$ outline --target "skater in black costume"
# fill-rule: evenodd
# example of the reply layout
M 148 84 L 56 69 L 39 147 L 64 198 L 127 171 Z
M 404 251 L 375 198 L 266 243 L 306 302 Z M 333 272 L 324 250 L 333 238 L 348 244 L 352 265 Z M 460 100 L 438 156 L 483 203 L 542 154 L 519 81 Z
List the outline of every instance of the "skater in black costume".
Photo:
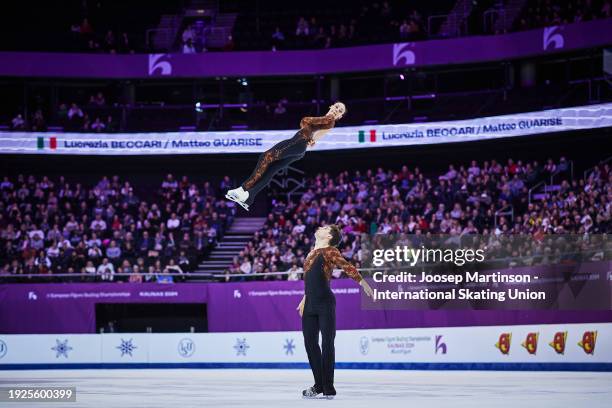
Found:
M 301 392 L 304 398 L 314 398 L 322 392 L 325 398 L 332 398 L 337 394 L 333 384 L 334 380 L 335 349 L 334 342 L 336 331 L 335 308 L 336 302 L 330 287 L 333 267 L 342 268 L 346 274 L 360 284 L 368 296 L 373 296 L 371 288 L 352 264 L 345 260 L 341 253 L 336 247 L 341 241 L 340 229 L 335 225 L 319 227 L 315 233 L 315 248 L 309 253 L 304 262 L 305 295 L 297 308 L 302 319 L 302 328 L 305 346 L 310 366 L 314 375 L 315 385 Z M 319 331 L 322 336 L 322 350 L 319 346 Z
M 227 192 L 226 198 L 237 203 L 247 210 L 254 200 L 256 196 L 264 187 L 268 185 L 276 173 L 303 157 L 308 147 L 313 145 L 326 133 L 334 127 L 336 121 L 340 119 L 347 112 L 344 104 L 338 102 L 331 106 L 327 114 L 321 117 L 304 117 L 300 123 L 300 129 L 291 139 L 283 140 L 262 154 L 251 176 L 243 182 L 241 186 Z

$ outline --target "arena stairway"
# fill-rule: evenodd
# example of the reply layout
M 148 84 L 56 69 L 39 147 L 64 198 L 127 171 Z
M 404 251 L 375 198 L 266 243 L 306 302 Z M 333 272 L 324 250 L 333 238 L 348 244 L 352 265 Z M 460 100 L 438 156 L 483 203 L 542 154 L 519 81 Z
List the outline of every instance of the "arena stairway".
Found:
M 255 233 L 262 228 L 266 219 L 265 217 L 237 217 L 234 221 L 230 228 L 205 260 L 201 262 L 195 272 L 201 274 L 196 280 L 214 280 L 213 275 L 224 273 L 226 268 L 231 264 L 233 257 L 238 255 L 240 251 L 244 249 Z M 195 281 L 196 279 L 191 279 L 191 281 Z
M 222 49 L 227 43 L 233 31 L 234 25 L 237 17 L 237 13 L 220 13 L 220 5 L 218 0 L 190 0 L 186 6 L 184 12 L 185 17 L 196 17 L 207 16 L 211 18 L 207 25 L 206 46 L 209 49 Z M 183 21 L 182 25 L 184 29 L 185 23 Z
M 510 32 L 515 21 L 525 6 L 528 0 L 505 0 L 502 7 L 498 11 L 498 15 L 493 25 L 492 31 L 493 33 L 502 32 Z
M 471 0 L 457 0 L 453 8 L 444 21 L 438 31 L 438 36 L 443 37 L 455 37 L 464 34 L 464 29 L 465 23 L 471 12 L 475 2 Z
M 181 16 L 173 14 L 165 14 L 160 17 L 160 21 L 156 29 L 147 30 L 147 42 L 151 41 L 150 47 L 156 50 L 161 50 L 170 51 L 179 32 L 179 28 L 181 20 Z

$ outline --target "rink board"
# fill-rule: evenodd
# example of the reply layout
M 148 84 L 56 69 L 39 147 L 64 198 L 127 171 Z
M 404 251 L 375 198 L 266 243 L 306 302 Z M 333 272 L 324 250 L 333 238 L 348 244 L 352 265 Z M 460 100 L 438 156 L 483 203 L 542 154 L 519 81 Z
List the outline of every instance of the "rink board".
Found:
M 166 303 L 170 309 L 174 304 L 190 303 L 206 304 L 208 331 L 217 333 L 254 332 L 288 332 L 301 330 L 301 320 L 295 309 L 304 294 L 304 281 L 256 281 L 246 282 L 160 284 L 156 283 L 48 283 L 0 285 L 0 334 L 95 334 L 99 330 L 96 318 L 96 308 L 102 304 L 150 304 Z M 429 302 L 414 303 L 416 309 L 402 310 L 388 309 L 381 304 L 381 310 L 371 310 L 364 300 L 357 284 L 351 279 L 333 279 L 330 284 L 336 300 L 336 321 L 338 330 L 491 326 L 604 323 L 612 322 L 612 309 L 603 306 L 589 311 L 576 307 L 572 300 L 580 296 L 597 297 L 600 292 L 589 289 L 597 285 L 598 281 L 590 280 L 588 284 L 569 282 L 557 287 L 570 297 L 556 296 L 555 305 L 548 309 L 533 309 L 539 305 L 529 301 L 499 304 L 509 310 L 475 310 L 473 302 L 460 304 L 461 309 L 455 309 L 456 305 L 436 302 L 434 310 Z M 609 262 L 596 269 L 603 284 L 612 284 L 607 275 L 612 266 Z M 575 274 L 578 270 L 575 265 L 559 265 L 559 273 Z M 547 273 L 544 267 L 529 267 L 528 273 L 535 275 Z M 502 273 L 518 273 L 520 268 L 495 270 Z M 609 291 L 599 297 L 609 298 Z M 593 269 L 586 270 L 590 275 Z M 393 303 L 384 303 L 394 307 Z
M 337 368 L 378 369 L 475 369 L 514 370 L 575 370 L 612 371 L 612 323 L 591 323 L 587 324 L 565 324 L 398 329 L 354 330 L 338 331 L 335 339 Z M 0 369 L 67 368 L 174 368 L 307 368 L 302 332 L 196 333 L 149 334 L 145 333 L 33 335 L 0 335 Z

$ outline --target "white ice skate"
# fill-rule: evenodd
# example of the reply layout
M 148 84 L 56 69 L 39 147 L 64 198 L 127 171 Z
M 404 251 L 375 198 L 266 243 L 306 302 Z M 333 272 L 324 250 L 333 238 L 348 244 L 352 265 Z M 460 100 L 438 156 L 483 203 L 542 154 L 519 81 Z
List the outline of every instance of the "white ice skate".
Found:
M 244 202 L 248 199 L 249 193 L 240 187 L 235 189 L 228 191 L 225 196 L 228 200 L 235 202 L 243 207 L 247 211 L 249 211 L 249 205 Z
M 319 395 L 323 392 L 319 389 L 317 387 L 313 386 L 302 391 L 302 398 L 307 399 L 320 399 Z

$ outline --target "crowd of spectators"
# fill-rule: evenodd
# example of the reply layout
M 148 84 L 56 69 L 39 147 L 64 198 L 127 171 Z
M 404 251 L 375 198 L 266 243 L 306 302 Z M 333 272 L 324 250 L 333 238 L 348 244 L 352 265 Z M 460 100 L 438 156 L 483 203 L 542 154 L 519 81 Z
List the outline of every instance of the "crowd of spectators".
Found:
M 608 18 L 612 17 L 612 0 L 530 0 L 524 8 L 521 14 L 515 23 L 515 30 L 524 30 L 541 27 L 579 22 L 591 20 Z
M 440 234 L 461 237 L 477 234 L 492 238 L 526 236 L 518 245 L 495 245 L 487 256 L 507 260 L 508 267 L 542 263 L 544 249 L 532 246 L 552 234 L 592 235 L 612 231 L 612 169 L 608 163 L 596 167 L 583 179 L 570 179 L 571 164 L 564 158 L 542 162 L 520 160 L 472 162 L 468 165 L 450 165 L 446 171 L 426 175 L 417 167 L 404 166 L 396 171 L 380 168 L 363 171 L 344 171 L 336 175 L 321 173 L 306 180 L 306 190 L 301 199 L 286 202 L 280 196 L 272 197 L 272 207 L 264 226 L 235 258 L 226 271 L 227 281 L 235 274 L 283 273 L 268 276 L 264 279 L 301 279 L 303 261 L 313 244 L 312 236 L 318 226 L 334 223 L 344 231 L 340 249 L 345 257 L 361 267 L 363 256 L 361 235 L 415 234 L 425 236 Z M 216 189 L 209 182 L 197 183 L 184 176 L 179 180 L 169 173 L 153 194 L 145 187 L 139 195 L 130 182 L 117 176 L 105 177 L 90 186 L 60 178 L 26 176 L 4 177 L 0 184 L 0 275 L 86 274 L 87 278 L 69 277 L 70 281 L 89 281 L 170 282 L 184 279 L 212 249 L 233 221 L 235 207 L 219 196 L 230 187 L 227 176 Z M 529 195 L 529 188 L 543 180 L 550 181 L 552 176 L 554 187 Z
M 317 16 L 299 16 L 294 27 L 280 26 L 275 26 L 269 37 L 269 48 L 275 51 L 285 49 L 323 49 L 348 46 L 376 42 L 409 41 L 423 39 L 426 35 L 425 23 L 421 14 L 415 8 L 406 13 L 394 13 L 393 6 L 387 1 L 380 3 L 364 4 L 359 11 L 343 19 L 325 20 Z
M 11 120 L 10 125 L 11 130 L 20 131 L 47 131 L 47 123 L 41 109 L 37 109 L 31 116 L 31 118 L 28 122 L 22 113 L 18 114 Z
M 267 28 L 269 37 L 266 48 L 274 50 L 289 49 L 328 48 L 403 41 L 415 41 L 437 37 L 441 17 L 451 12 L 451 8 L 436 11 L 428 10 L 426 5 L 416 3 L 407 8 L 405 4 L 391 1 L 362 3 L 361 7 L 348 8 L 342 15 L 331 18 L 324 18 L 326 14 L 322 8 L 320 15 L 299 16 L 292 27 L 287 24 L 282 17 L 276 18 L 272 15 L 265 18 L 279 23 Z M 530 0 L 524 6 L 510 29 L 515 31 L 612 17 L 612 0 Z M 238 48 L 248 49 L 261 45 L 252 41 L 253 33 L 249 31 L 243 31 L 239 25 L 236 29 L 239 33 Z M 486 14 L 492 7 L 473 7 L 470 16 L 465 16 L 466 20 L 484 22 Z M 433 14 L 437 16 L 436 24 L 430 26 L 427 18 Z M 478 29 L 468 30 L 462 35 L 481 34 Z M 505 28 L 494 33 L 501 34 L 507 32 Z
M 280 11 L 265 14 L 259 18 L 264 24 L 263 31 L 267 37 L 264 48 L 275 50 L 289 49 L 328 48 L 377 43 L 420 40 L 437 36 L 437 27 L 428 27 L 427 17 L 432 14 L 443 15 L 451 12 L 453 2 L 446 2 L 444 7 L 433 9 L 423 2 L 407 5 L 396 1 L 386 0 L 347 5 L 341 14 L 329 15 L 333 8 L 318 7 L 319 14 L 303 15 L 290 22 Z M 612 0 L 529 0 L 513 24 L 513 30 L 523 30 L 546 26 L 612 17 Z M 97 12 L 95 8 L 88 7 L 85 16 L 70 26 L 72 40 L 78 50 L 87 52 L 130 53 L 141 50 L 142 46 L 136 46 L 132 38 L 135 34 L 122 29 L 117 29 L 107 22 L 101 22 L 99 30 L 86 15 Z M 208 51 L 207 38 L 211 31 L 211 24 L 201 20 L 187 25 L 178 35 L 179 52 L 188 54 Z M 252 40 L 260 35 L 259 31 L 253 32 L 253 27 L 248 24 L 252 16 L 245 17 L 233 28 L 236 35 L 229 35 L 226 44 L 216 51 L 230 51 L 234 49 L 234 37 L 238 38 L 236 46 L 240 49 L 260 48 L 261 42 L 252 43 Z M 474 7 L 472 14 L 484 13 L 489 9 Z M 482 20 L 485 15 L 469 15 L 471 19 Z
M 208 182 L 194 183 L 185 176 L 178 180 L 170 173 L 163 181 L 156 192 L 145 199 L 140 197 L 147 194 L 145 187 L 139 196 L 130 182 L 117 176 L 104 177 L 94 185 L 87 186 L 80 182 L 71 182 L 62 176 L 57 179 L 20 175 L 14 178 L 4 177 L 0 184 L 0 274 L 8 275 L 73 274 L 87 274 L 88 278 L 68 277 L 69 281 L 120 281 L 141 282 L 146 281 L 169 282 L 182 279 L 196 267 L 232 223 L 235 210 L 224 200 L 218 199 L 219 191 Z
M 104 132 L 109 133 L 117 131 L 119 126 L 112 114 L 112 110 L 101 91 L 95 94 L 90 96 L 89 101 L 82 108 L 80 104 L 73 102 L 69 104 L 64 103 L 60 103 L 55 112 L 51 114 L 52 118 L 51 123 L 62 128 L 67 131 L 78 132 L 96 132 L 100 133 Z M 9 125 L 11 130 L 20 131 L 32 131 L 43 132 L 48 130 L 49 122 L 46 118 L 43 112 L 44 106 L 40 103 L 29 120 L 25 119 L 23 113 L 18 113 L 11 121 Z
M 273 207 L 264 227 L 235 259 L 226 272 L 227 280 L 232 279 L 232 274 L 249 274 L 290 271 L 289 275 L 267 275 L 266 279 L 299 279 L 304 259 L 313 244 L 311 237 L 318 226 L 334 223 L 341 226 L 344 237 L 340 247 L 344 257 L 361 266 L 361 234 L 447 234 L 455 236 L 470 234 L 498 237 L 520 234 L 528 236 L 522 243 L 536 242 L 548 234 L 576 234 L 607 233 L 612 231 L 610 220 L 612 209 L 612 173 L 609 165 L 603 165 L 595 169 L 586 180 L 573 180 L 569 177 L 570 164 L 564 157 L 555 163 L 551 158 L 544 163 L 508 160 L 505 164 L 493 160 L 482 163 L 472 161 L 469 165 L 451 166 L 442 174 L 427 176 L 417 168 L 402 167 L 398 172 L 381 168 L 365 171 L 343 172 L 335 176 L 325 173 L 308 179 L 305 195 L 289 204 L 279 196 L 273 200 Z M 507 265 L 535 263 L 533 250 L 529 245 L 525 247 L 496 247 L 492 256 L 499 258 L 511 258 Z M 529 187 L 543 180 L 549 181 L 554 174 L 556 187 L 529 199 Z
M 115 54 L 119 53 L 130 54 L 135 54 L 135 49 L 134 45 L 130 39 L 130 35 L 125 31 L 115 31 L 111 29 L 103 31 L 96 30 L 87 17 L 78 22 L 73 23 L 70 28 L 70 32 L 72 36 L 72 40 L 76 48 L 82 51 L 97 53 L 106 53 Z
M 450 14 L 457 2 L 452 0 L 433 2 L 403 2 L 396 0 L 380 0 L 370 2 L 316 3 L 309 5 L 290 5 L 287 10 L 278 8 L 277 3 L 243 12 L 239 1 L 221 6 L 219 12 L 223 13 L 225 7 L 237 12 L 238 18 L 232 33 L 226 33 L 226 44 L 213 48 L 218 51 L 230 51 L 234 49 L 286 49 L 323 48 L 417 40 L 436 37 L 445 15 Z M 47 12 L 45 26 L 36 28 L 48 36 L 32 35 L 26 30 L 15 35 L 25 49 L 102 53 L 171 52 L 195 53 L 210 50 L 207 39 L 215 24 L 208 20 L 199 20 L 182 28 L 170 42 L 170 49 L 157 49 L 150 30 L 155 30 L 163 15 L 181 16 L 185 11 L 182 4 L 155 2 L 148 7 L 143 6 L 144 2 L 121 2 L 82 0 L 70 2 L 60 13 L 51 8 L 36 11 L 40 13 Z M 518 30 L 612 17 L 612 0 L 529 0 L 512 24 L 512 30 Z M 499 7 L 503 9 L 509 2 L 474 2 L 467 20 L 484 21 L 487 12 Z M 436 17 L 432 27 L 429 26 L 428 17 Z M 468 30 L 463 35 L 482 33 Z M 139 13 L 138 19 L 132 19 L 132 13 Z

